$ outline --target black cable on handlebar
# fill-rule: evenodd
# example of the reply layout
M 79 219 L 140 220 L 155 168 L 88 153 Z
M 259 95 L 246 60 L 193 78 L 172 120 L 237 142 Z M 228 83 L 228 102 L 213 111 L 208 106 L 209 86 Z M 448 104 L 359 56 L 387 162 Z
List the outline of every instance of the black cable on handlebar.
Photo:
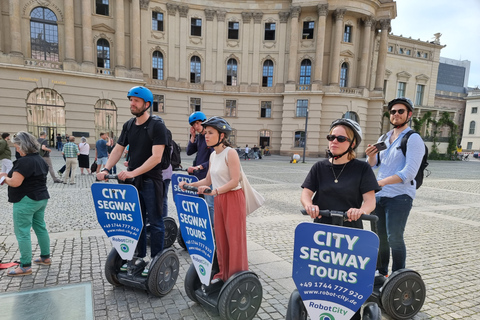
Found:
M 135 178 L 129 178 L 125 180 L 123 180 L 119 179 L 117 174 L 108 174 L 104 176 L 104 179 L 111 179 L 120 181 L 124 181 L 126 183 L 133 183 L 133 182 Z
M 191 191 L 198 192 L 198 187 L 187 185 L 183 185 L 182 188 L 186 190 Z M 212 190 L 208 188 L 204 190 L 204 193 L 207 194 L 212 192 Z
M 347 212 L 338 211 L 330 210 L 319 210 L 319 215 L 327 217 L 335 217 L 335 216 L 344 218 L 344 219 L 348 218 L 348 216 Z M 374 222 L 378 221 L 378 216 L 375 215 L 363 214 L 360 217 L 361 220 L 373 221 Z M 304 209 L 302 209 L 301 212 L 304 215 L 308 215 L 307 211 Z

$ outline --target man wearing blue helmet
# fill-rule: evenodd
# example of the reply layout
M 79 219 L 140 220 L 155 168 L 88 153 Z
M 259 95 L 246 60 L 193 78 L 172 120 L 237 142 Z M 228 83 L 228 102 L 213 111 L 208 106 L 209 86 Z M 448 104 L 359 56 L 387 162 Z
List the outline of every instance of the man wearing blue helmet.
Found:
M 193 174 L 200 180 L 204 179 L 208 173 L 210 155 L 213 151 L 213 148 L 210 148 L 206 145 L 204 128 L 201 123 L 207 120 L 206 116 L 201 110 L 193 113 L 189 116 L 190 132 L 190 139 L 186 151 L 188 156 L 197 153 L 195 164 L 187 169 L 188 173 Z M 209 207 L 209 211 L 212 218 L 214 210 L 213 197 L 204 197 Z
M 151 228 L 151 258 L 162 252 L 165 230 L 162 216 L 164 187 L 162 177 L 161 161 L 167 140 L 167 130 L 163 121 L 154 121 L 147 110 L 153 103 L 153 95 L 150 90 L 142 86 L 131 88 L 127 95 L 130 102 L 130 111 L 136 117 L 131 126 L 127 125 L 130 120 L 123 125 L 122 131 L 115 147 L 112 151 L 105 167 L 97 176 L 99 180 L 103 180 L 105 176 L 120 159 L 127 145 L 129 145 L 129 156 L 128 169 L 117 174 L 120 180 L 135 178 L 134 183 L 139 192 L 143 221 L 148 217 Z M 137 247 L 136 256 L 143 259 L 146 255 L 146 235 L 145 228 L 143 228 Z M 153 135 L 149 136 L 147 128 L 153 125 Z M 148 276 L 149 263 L 141 275 Z

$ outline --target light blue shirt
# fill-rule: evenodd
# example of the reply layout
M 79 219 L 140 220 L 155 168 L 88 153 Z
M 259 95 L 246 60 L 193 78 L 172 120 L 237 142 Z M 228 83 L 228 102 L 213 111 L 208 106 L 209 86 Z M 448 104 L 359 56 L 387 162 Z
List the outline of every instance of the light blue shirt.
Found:
M 409 126 L 401 132 L 394 142 L 390 144 L 390 138 L 394 130 L 388 132 L 385 141 L 387 149 L 379 153 L 380 159 L 380 165 L 374 165 L 373 169 L 378 168 L 377 181 L 393 175 L 398 175 L 403 181 L 396 184 L 390 184 L 383 187 L 376 195 L 382 197 L 387 197 L 391 198 L 405 194 L 414 199 L 416 192 L 416 184 L 415 177 L 420 167 L 423 157 L 425 153 L 425 149 L 423 140 L 419 134 L 414 134 L 410 136 L 407 142 L 406 156 L 404 156 L 400 146 L 403 135 L 412 130 Z M 382 141 L 381 136 L 378 141 Z M 413 179 L 413 185 L 411 182 Z

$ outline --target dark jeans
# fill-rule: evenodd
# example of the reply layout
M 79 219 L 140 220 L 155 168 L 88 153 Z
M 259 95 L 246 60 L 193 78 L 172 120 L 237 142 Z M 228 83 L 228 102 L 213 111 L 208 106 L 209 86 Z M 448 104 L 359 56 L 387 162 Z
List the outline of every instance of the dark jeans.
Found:
M 147 214 L 150 225 L 151 255 L 152 259 L 158 254 L 163 251 L 164 237 L 165 229 L 162 214 L 157 207 L 157 200 L 154 181 L 150 179 L 144 179 L 142 188 L 139 192 L 140 201 L 144 226 L 141 233 L 137 247 L 137 256 L 143 259 L 146 255 L 147 240 L 146 235 L 146 229 L 145 225 L 147 221 Z M 163 188 L 163 184 L 161 184 L 162 190 Z M 163 189 L 162 191 L 162 198 L 163 196 Z
M 387 275 L 390 255 L 390 248 L 392 253 L 392 272 L 405 268 L 406 254 L 406 248 L 403 235 L 409 214 L 412 207 L 413 199 L 407 195 L 400 195 L 392 198 L 384 197 L 377 197 L 375 213 L 379 219 L 377 223 L 377 233 L 380 240 L 379 255 L 377 264 L 377 268 L 382 275 Z

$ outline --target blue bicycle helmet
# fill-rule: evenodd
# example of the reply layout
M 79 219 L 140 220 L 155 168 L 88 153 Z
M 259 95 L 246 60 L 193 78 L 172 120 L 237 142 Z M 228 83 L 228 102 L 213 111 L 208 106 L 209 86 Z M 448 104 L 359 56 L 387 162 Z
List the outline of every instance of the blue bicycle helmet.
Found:
M 135 86 L 130 89 L 127 94 L 127 98 L 129 98 L 132 96 L 134 96 L 142 99 L 146 102 L 150 102 L 150 108 L 153 104 L 153 95 L 151 91 L 147 88 L 142 86 Z
M 191 126 L 192 126 L 194 122 L 199 121 L 199 120 L 203 122 L 203 121 L 207 120 L 207 119 L 206 115 L 202 112 L 201 111 L 197 111 L 197 112 L 192 113 L 189 117 L 188 121 Z

